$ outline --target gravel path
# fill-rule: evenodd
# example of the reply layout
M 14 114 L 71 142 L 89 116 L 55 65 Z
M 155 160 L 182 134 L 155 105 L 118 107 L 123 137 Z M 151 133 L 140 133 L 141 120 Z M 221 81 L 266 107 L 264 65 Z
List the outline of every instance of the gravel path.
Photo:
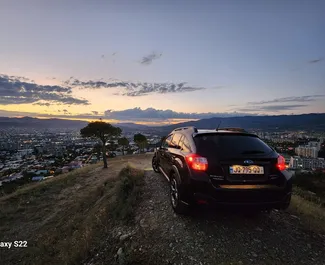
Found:
M 253 218 L 243 216 L 242 214 L 217 211 L 196 210 L 190 217 L 178 216 L 174 214 L 169 202 L 167 181 L 161 175 L 147 170 L 145 198 L 138 209 L 137 219 L 141 228 L 133 238 L 140 244 L 143 255 L 142 264 L 149 264 L 239 264 L 325 264 L 325 236 L 305 230 L 297 217 L 285 212 L 273 211 L 270 215 L 264 214 Z
M 115 253 L 120 252 L 113 258 L 106 250 L 102 251 L 93 259 L 91 264 L 146 264 L 150 265 L 161 264 L 170 264 L 199 265 L 203 264 L 224 265 L 244 265 L 249 264 L 260 265 L 305 264 L 320 265 L 325 264 L 325 236 L 306 230 L 298 217 L 286 212 L 274 211 L 270 214 L 262 214 L 256 217 L 248 217 L 239 213 L 198 209 L 190 216 L 179 216 L 174 213 L 170 205 L 168 193 L 168 183 L 162 175 L 155 173 L 147 169 L 145 179 L 145 191 L 143 199 L 137 209 L 135 226 L 119 227 L 111 231 L 110 246 L 115 245 Z M 122 257 L 128 257 L 125 261 Z

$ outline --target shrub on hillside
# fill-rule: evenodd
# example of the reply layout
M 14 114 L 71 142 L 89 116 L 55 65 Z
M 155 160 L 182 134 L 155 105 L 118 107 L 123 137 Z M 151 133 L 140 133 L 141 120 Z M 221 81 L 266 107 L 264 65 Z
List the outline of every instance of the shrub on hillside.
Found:
M 295 185 L 304 190 L 310 191 L 311 192 L 316 193 L 316 195 L 321 197 L 325 197 L 325 173 L 321 172 L 314 172 L 312 173 L 299 173 L 295 175 L 294 180 L 294 185 Z
M 141 188 L 144 182 L 144 171 L 140 170 L 127 166 L 120 171 L 119 176 L 119 181 L 116 186 L 116 200 L 112 212 L 114 219 L 118 219 L 127 221 L 131 220 L 134 214 L 134 209 L 141 193 Z

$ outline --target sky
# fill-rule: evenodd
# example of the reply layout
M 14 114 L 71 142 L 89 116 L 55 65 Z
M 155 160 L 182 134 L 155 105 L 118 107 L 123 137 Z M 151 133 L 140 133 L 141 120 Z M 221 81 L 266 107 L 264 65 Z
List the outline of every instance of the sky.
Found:
M 52 117 L 93 120 L 101 118 L 111 122 L 167 123 L 220 116 L 299 114 L 325 112 L 325 0 L 286 0 L 280 1 L 236 0 L 217 0 L 213 1 L 177 0 L 152 1 L 148 0 L 68 0 L 0 0 L 0 105 L 0 116 L 28 116 L 44 118 Z

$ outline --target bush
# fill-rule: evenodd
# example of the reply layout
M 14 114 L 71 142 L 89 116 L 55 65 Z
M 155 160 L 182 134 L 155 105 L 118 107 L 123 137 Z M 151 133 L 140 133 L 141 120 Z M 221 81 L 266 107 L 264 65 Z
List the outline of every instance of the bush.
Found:
M 141 193 L 141 188 L 144 182 L 144 171 L 140 170 L 127 166 L 120 171 L 119 176 L 119 180 L 116 186 L 116 200 L 112 211 L 112 215 L 115 219 L 119 220 L 130 221 L 134 214 L 133 210 L 137 203 Z
M 294 185 L 298 187 L 300 189 L 314 193 L 315 193 L 316 196 L 321 198 L 325 198 L 325 173 L 321 172 L 315 172 L 311 173 L 299 173 L 295 176 L 293 181 Z

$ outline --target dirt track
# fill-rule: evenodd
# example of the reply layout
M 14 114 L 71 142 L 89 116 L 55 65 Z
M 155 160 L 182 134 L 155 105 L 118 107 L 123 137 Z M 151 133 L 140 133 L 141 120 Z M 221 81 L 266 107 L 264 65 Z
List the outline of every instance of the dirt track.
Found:
M 186 265 L 195 264 L 253 264 L 262 265 L 267 264 L 271 265 L 284 264 L 325 264 L 325 236 L 306 230 L 298 217 L 286 212 L 273 211 L 270 215 L 264 214 L 253 218 L 247 217 L 235 212 L 216 212 L 200 210 L 195 211 L 192 216 L 186 217 L 175 215 L 170 207 L 167 182 L 163 176 L 148 170 L 149 160 L 137 165 L 140 168 L 146 168 L 146 181 L 144 198 L 137 210 L 136 223 L 134 227 L 122 228 L 112 231 L 112 236 L 118 239 L 121 234 L 125 234 L 131 231 L 133 235 L 122 241 L 117 240 L 117 248 L 122 247 L 125 252 L 129 251 L 132 262 L 128 264 L 182 264 Z M 93 264 L 108 264 L 112 259 L 106 256 L 104 251 L 93 260 Z

